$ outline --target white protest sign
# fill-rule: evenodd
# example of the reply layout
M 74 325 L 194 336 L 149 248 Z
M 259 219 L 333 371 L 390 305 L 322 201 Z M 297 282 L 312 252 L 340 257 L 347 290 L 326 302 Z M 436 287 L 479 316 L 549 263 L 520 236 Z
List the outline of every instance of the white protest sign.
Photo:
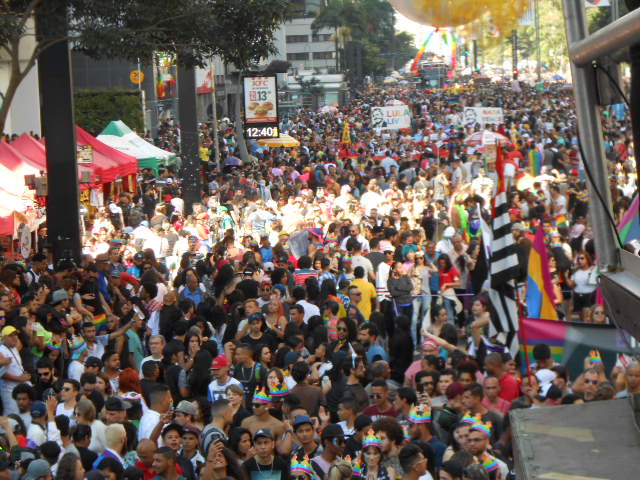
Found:
M 403 105 L 386 106 L 382 107 L 373 107 L 371 110 L 371 127 L 375 129 L 388 130 L 395 130 L 399 129 L 410 128 L 410 123 L 411 117 L 409 109 L 407 105 L 401 104 Z
M 465 125 L 478 123 L 482 126 L 490 124 L 498 125 L 504 123 L 503 108 L 481 107 L 465 107 L 463 115 L 463 122 Z

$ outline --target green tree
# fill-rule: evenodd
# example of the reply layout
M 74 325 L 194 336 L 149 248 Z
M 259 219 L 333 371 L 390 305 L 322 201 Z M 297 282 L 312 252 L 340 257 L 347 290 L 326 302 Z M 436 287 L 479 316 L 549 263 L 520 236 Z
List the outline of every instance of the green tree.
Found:
M 56 42 L 68 40 L 76 50 L 83 52 L 93 58 L 150 59 L 154 51 L 162 51 L 178 55 L 178 61 L 185 66 L 204 65 L 210 56 L 218 55 L 241 70 L 276 52 L 273 37 L 274 31 L 286 17 L 289 5 L 289 0 L 108 0 L 3 0 L 0 4 L 0 54 L 7 58 L 10 75 L 7 88 L 2 94 L 0 112 L 0 132 L 3 128 L 7 114 L 19 85 L 31 70 L 41 52 Z M 37 15 L 47 16 L 49 9 L 59 7 L 61 1 L 66 1 L 69 27 L 66 35 L 47 37 L 34 36 L 32 19 Z M 27 51 L 26 45 L 31 41 L 36 42 L 32 52 Z
M 74 111 L 77 124 L 96 137 L 103 129 L 109 120 L 121 120 L 132 129 L 140 132 L 144 130 L 140 96 L 138 92 L 124 91 L 81 90 L 74 95 Z

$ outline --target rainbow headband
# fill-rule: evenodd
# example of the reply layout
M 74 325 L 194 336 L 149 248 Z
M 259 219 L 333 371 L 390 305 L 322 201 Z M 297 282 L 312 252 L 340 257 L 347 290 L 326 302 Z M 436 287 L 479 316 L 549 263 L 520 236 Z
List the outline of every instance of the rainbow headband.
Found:
M 460 421 L 461 424 L 472 425 L 476 424 L 481 422 L 481 419 L 480 415 L 472 416 L 470 412 L 467 412 L 462 418 Z
M 589 360 L 592 365 L 599 364 L 603 364 L 602 359 L 599 351 L 597 350 L 591 350 L 589 356 Z
M 492 456 L 487 454 L 483 454 L 481 459 L 483 467 L 489 472 L 495 471 L 499 466 L 496 459 Z
M 309 456 L 305 455 L 301 462 L 296 455 L 292 460 L 290 472 L 293 473 L 301 473 L 309 475 L 312 480 L 317 479 L 317 477 L 310 463 Z
M 412 440 L 412 438 L 409 432 L 409 428 L 407 424 L 406 423 L 402 423 L 401 425 L 403 430 L 403 435 L 405 440 L 410 441 Z
M 410 411 L 408 417 L 409 421 L 415 424 L 420 424 L 431 423 L 432 420 L 430 407 L 426 406 L 422 406 L 418 407 L 413 406 Z
M 269 393 L 272 398 L 278 398 L 283 397 L 288 395 L 289 391 L 286 382 L 281 383 L 283 384 L 278 384 L 274 382 L 270 385 L 269 389 Z
M 256 389 L 252 399 L 253 403 L 271 404 L 273 401 L 272 397 L 270 396 L 264 388 L 260 389 Z
M 364 450 L 369 447 L 373 446 L 382 449 L 382 441 L 380 437 L 374 433 L 373 429 L 369 429 L 367 435 L 364 439 L 362 447 L 363 451 Z
M 480 421 L 475 423 L 471 426 L 471 429 L 480 432 L 484 434 L 488 440 L 491 438 L 492 428 L 492 423 L 490 422 L 482 423 L 484 422 Z

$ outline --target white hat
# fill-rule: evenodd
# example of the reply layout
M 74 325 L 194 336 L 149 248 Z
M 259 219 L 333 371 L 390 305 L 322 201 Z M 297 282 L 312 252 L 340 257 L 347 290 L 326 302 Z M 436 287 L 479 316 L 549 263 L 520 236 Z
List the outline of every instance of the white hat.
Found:
M 455 237 L 455 231 L 454 227 L 450 226 L 448 226 L 444 231 L 443 236 L 446 238 L 452 238 L 454 235 Z
M 556 373 L 549 369 L 542 369 L 537 371 L 535 375 L 540 385 L 541 391 L 541 395 L 546 397 L 547 392 L 551 386 L 553 381 L 557 377 Z

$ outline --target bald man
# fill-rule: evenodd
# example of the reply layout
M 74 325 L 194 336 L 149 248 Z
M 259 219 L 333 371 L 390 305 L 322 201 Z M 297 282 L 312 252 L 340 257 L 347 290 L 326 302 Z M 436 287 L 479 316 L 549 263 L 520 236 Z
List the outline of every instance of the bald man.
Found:
M 157 449 L 156 443 L 149 439 L 144 439 L 139 442 L 136 451 L 139 458 L 135 465 L 136 467 L 141 469 L 144 473 L 144 478 L 151 478 L 155 477 L 156 473 L 153 469 L 154 454 Z

